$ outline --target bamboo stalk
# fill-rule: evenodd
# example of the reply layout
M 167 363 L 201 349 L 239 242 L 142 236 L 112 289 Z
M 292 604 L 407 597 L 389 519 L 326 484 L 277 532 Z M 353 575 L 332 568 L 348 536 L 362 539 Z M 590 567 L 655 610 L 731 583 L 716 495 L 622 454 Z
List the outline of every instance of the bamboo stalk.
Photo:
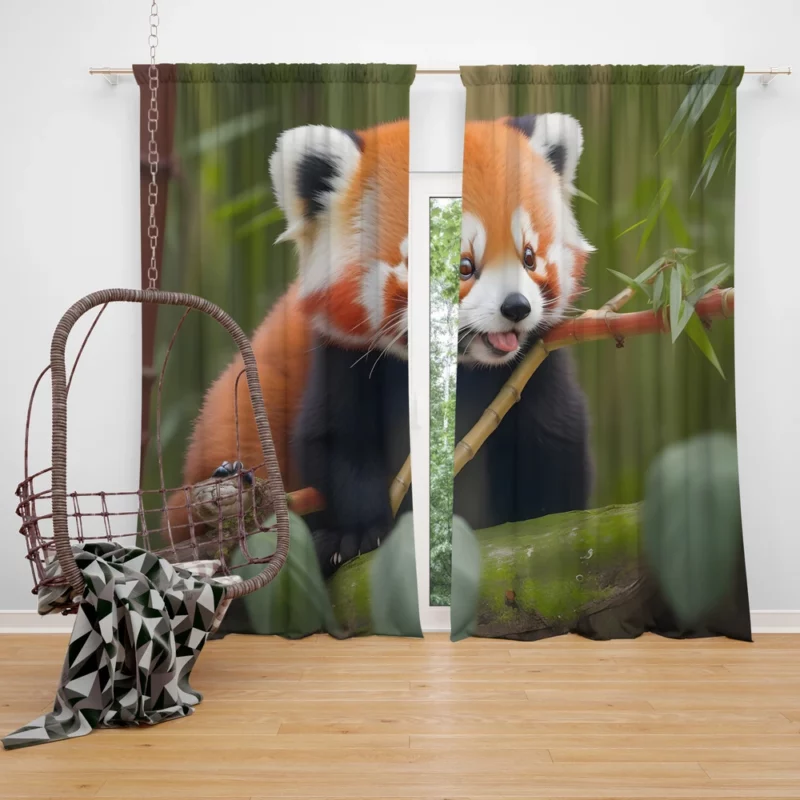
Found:
M 565 321 L 548 332 L 528 353 L 474 426 L 456 445 L 454 456 L 454 476 L 458 474 L 473 457 L 516 402 L 520 401 L 522 392 L 532 376 L 551 351 L 583 342 L 613 339 L 621 340 L 628 337 L 669 331 L 669 324 L 665 316 L 649 310 L 630 313 L 618 312 L 634 295 L 634 291 L 627 287 L 597 309 L 588 311 L 579 317 Z M 708 320 L 733 317 L 734 308 L 734 288 L 713 290 L 698 302 L 695 309 L 699 319 Z M 322 508 L 325 500 L 314 489 L 306 488 L 288 495 L 289 509 L 302 516 Z M 390 486 L 390 500 L 393 513 L 396 513 L 411 484 L 411 462 L 409 456 Z

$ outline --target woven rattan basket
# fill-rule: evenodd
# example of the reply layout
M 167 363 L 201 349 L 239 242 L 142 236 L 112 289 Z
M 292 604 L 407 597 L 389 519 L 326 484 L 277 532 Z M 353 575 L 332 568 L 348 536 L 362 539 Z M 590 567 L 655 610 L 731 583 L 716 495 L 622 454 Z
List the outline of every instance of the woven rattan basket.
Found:
M 73 553 L 73 545 L 93 540 L 130 541 L 175 563 L 209 558 L 220 561 L 219 574 L 235 574 L 235 570 L 255 563 L 264 567 L 254 576 L 226 586 L 227 597 L 236 598 L 258 590 L 274 579 L 286 560 L 290 540 L 287 502 L 260 387 L 256 361 L 245 333 L 229 315 L 211 302 L 192 295 L 155 290 L 110 289 L 91 293 L 74 304 L 62 317 L 52 338 L 50 365 L 39 375 L 31 395 L 26 423 L 24 479 L 17 488 L 17 514 L 22 518 L 21 533 L 25 535 L 36 595 L 42 586 L 67 585 L 72 603 L 64 612 L 76 611 L 85 585 Z M 158 390 L 159 413 L 164 372 L 175 339 L 189 313 L 195 311 L 212 317 L 232 336 L 243 358 L 244 366 L 240 377 L 245 376 L 264 461 L 226 479 L 211 479 L 203 483 L 203 519 L 192 513 L 199 505 L 192 485 L 168 489 L 164 485 L 159 421 L 157 441 L 161 483 L 159 489 L 116 492 L 67 492 L 67 400 L 72 377 L 88 340 L 108 305 L 121 302 L 185 307 L 185 312 L 173 335 L 162 366 Z M 52 463 L 48 468 L 32 473 L 28 464 L 32 409 L 37 389 L 49 370 L 52 381 Z M 74 325 L 85 313 L 101 307 L 82 343 L 68 380 L 65 359 L 66 342 Z M 168 498 L 178 492 L 185 498 L 190 523 L 178 539 L 165 514 Z M 267 529 L 276 533 L 276 546 L 273 554 L 258 558 L 248 555 L 247 536 Z M 255 485 L 249 475 L 266 473 L 266 482 L 258 480 L 259 503 L 246 502 Z M 48 566 L 56 557 L 61 573 L 54 577 Z M 239 413 L 236 396 L 231 398 L 232 413 Z M 232 567 L 230 552 L 240 553 Z M 155 526 L 150 521 L 155 513 L 159 521 Z

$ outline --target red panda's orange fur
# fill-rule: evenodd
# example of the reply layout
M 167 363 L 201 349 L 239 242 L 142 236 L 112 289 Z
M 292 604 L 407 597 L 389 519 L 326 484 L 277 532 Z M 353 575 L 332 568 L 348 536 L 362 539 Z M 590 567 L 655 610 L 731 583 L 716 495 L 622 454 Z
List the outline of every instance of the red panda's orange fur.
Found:
M 286 491 L 301 489 L 289 458 L 290 434 L 302 400 L 313 343 L 312 315 L 322 313 L 327 320 L 327 331 L 357 332 L 368 326 L 366 310 L 361 303 L 360 280 L 370 264 L 353 264 L 339 281 L 300 299 L 297 280 L 274 306 L 254 334 L 252 344 L 257 363 L 265 405 Z M 505 120 L 470 123 L 466 125 L 463 209 L 479 215 L 487 229 L 494 232 L 488 239 L 487 259 L 495 255 L 490 248 L 511 247 L 509 219 L 515 208 L 523 204 L 537 221 L 540 252 L 546 252 L 553 238 L 549 194 L 557 178 L 541 156 L 531 150 L 527 138 L 507 127 Z M 408 234 L 408 162 L 409 128 L 407 120 L 378 126 L 358 133 L 363 145 L 362 158 L 337 211 L 337 221 L 345 225 L 355 225 L 366 187 L 373 189 L 379 223 L 375 258 L 393 266 L 403 260 L 402 245 Z M 249 469 L 263 460 L 245 379 L 239 381 L 239 443 L 238 452 L 233 407 L 235 382 L 242 369 L 242 359 L 238 356 L 208 390 L 185 457 L 184 484 L 189 485 L 208 479 L 222 462 L 238 459 Z M 407 286 L 391 275 L 384 286 L 384 319 L 407 305 Z M 179 492 L 169 501 L 169 521 L 177 539 L 188 521 L 185 496 Z M 544 291 L 560 292 L 555 266 L 548 265 L 546 276 L 532 276 Z M 587 253 L 576 251 L 576 272 L 582 272 Z M 314 239 L 313 221 L 309 230 L 299 235 Z M 469 284 L 461 282 L 461 298 L 469 291 Z
M 327 330 L 357 333 L 367 327 L 366 310 L 362 307 L 359 292 L 361 277 L 366 265 L 354 264 L 343 279 L 323 291 L 299 298 L 299 282 L 295 281 L 269 312 L 254 334 L 251 343 L 258 366 L 261 389 L 285 489 L 291 491 L 301 488 L 290 454 L 290 436 L 294 421 L 299 411 L 308 372 L 313 344 L 312 313 L 323 310 L 328 322 Z M 375 127 L 358 133 L 363 145 L 363 155 L 342 205 L 346 224 L 354 224 L 366 185 L 375 186 L 376 218 L 380 221 L 376 257 L 388 264 L 402 261 L 401 244 L 408 234 L 408 121 L 401 121 Z M 242 358 L 238 355 L 207 391 L 190 440 L 184 463 L 183 484 L 189 486 L 208 479 L 224 461 L 240 460 L 248 470 L 264 462 L 244 374 L 238 383 L 239 450 L 237 444 L 234 403 L 236 381 L 243 368 Z M 188 512 L 185 492 L 176 492 L 168 500 L 169 525 L 176 540 L 188 535 Z M 384 311 L 386 318 L 407 303 L 407 289 L 391 275 L 384 288 Z M 266 477 L 263 467 L 255 475 Z
M 258 366 L 260 383 L 280 470 L 288 492 L 299 487 L 288 455 L 290 430 L 300 405 L 307 374 L 312 335 L 309 320 L 299 300 L 296 282 L 277 302 L 254 333 L 251 343 Z M 238 459 L 248 468 L 263 464 L 263 457 L 245 376 L 240 378 L 236 392 L 236 382 L 243 369 L 243 358 L 239 354 L 209 388 L 194 427 L 185 458 L 183 479 L 185 486 L 207 480 L 222 462 Z M 176 539 L 188 533 L 188 513 L 184 492 L 177 492 L 169 500 L 169 523 Z M 234 408 L 234 395 L 237 399 L 239 423 L 239 447 L 238 454 Z M 255 474 L 265 477 L 263 466 Z

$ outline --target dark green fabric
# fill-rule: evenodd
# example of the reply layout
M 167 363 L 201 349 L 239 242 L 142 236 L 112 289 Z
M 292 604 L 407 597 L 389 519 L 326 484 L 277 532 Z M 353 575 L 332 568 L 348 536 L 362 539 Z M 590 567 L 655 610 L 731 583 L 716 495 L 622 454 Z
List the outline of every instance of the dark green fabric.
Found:
M 698 76 L 707 76 L 712 68 L 700 68 L 696 66 L 589 65 L 559 65 L 545 66 L 512 65 L 508 66 L 476 66 L 462 67 L 460 71 L 463 84 L 467 87 L 496 86 L 501 84 L 564 85 L 598 84 L 629 85 L 679 85 L 692 86 L 698 82 Z M 744 67 L 727 67 L 722 76 L 713 78 L 713 82 L 722 85 L 738 86 L 744 73 Z

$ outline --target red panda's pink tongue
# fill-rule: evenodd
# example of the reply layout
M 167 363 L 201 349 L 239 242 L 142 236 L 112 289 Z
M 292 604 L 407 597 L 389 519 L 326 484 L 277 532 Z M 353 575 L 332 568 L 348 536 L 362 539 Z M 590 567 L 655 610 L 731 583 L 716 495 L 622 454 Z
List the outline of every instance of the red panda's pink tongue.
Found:
M 518 348 L 519 344 L 517 333 L 511 332 L 503 332 L 501 333 L 489 333 L 487 337 L 491 345 L 498 350 L 505 352 L 513 352 Z

